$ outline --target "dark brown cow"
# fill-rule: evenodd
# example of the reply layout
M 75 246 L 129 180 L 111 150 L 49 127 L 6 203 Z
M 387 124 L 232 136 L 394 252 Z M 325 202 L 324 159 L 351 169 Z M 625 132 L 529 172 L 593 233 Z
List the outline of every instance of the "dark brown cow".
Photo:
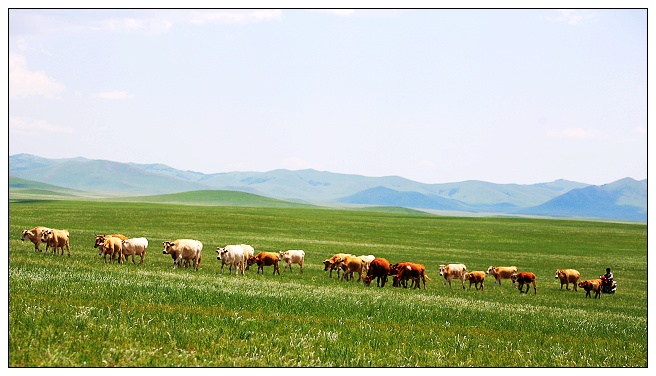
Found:
M 479 289 L 478 285 L 480 282 L 480 288 L 482 292 L 484 289 L 484 284 L 486 273 L 482 271 L 471 271 L 473 272 L 465 273 L 465 280 L 467 280 L 470 282 L 469 287 L 470 290 L 471 288 L 472 283 L 473 283 L 477 291 Z
M 586 298 L 591 296 L 590 290 L 595 292 L 595 299 L 601 296 L 602 292 L 601 287 L 602 286 L 601 279 L 596 279 L 594 280 L 584 280 L 580 282 L 579 282 L 578 286 L 583 288 L 586 292 Z
M 264 274 L 264 266 L 269 266 L 274 265 L 273 276 L 276 272 L 280 275 L 279 267 L 279 263 L 280 257 L 278 253 L 270 252 L 259 252 L 256 256 L 252 257 L 247 261 L 249 265 L 258 264 L 258 269 L 256 274 L 262 271 L 262 274 Z
M 516 273 L 511 276 L 513 283 L 517 283 L 521 294 L 523 291 L 523 287 L 526 283 L 526 294 L 529 291 L 531 282 L 533 285 L 535 294 L 537 293 L 536 286 L 536 277 L 534 273 L 528 272 L 519 272 L 521 273 Z
M 387 281 L 390 270 L 390 266 L 389 261 L 384 258 L 374 258 L 374 260 L 370 262 L 367 274 L 363 279 L 364 286 L 369 286 L 373 278 L 376 278 L 378 287 L 384 287 Z

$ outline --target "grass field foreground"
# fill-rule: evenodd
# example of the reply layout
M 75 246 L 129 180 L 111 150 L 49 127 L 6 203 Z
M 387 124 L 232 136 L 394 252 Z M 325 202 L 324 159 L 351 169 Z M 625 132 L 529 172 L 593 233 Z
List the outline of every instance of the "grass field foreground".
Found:
M 260 208 L 79 201 L 35 201 L 9 203 L 9 367 L 137 367 L 182 366 L 221 367 L 344 367 L 394 366 L 645 367 L 647 363 L 647 232 L 645 224 L 506 218 L 461 218 L 414 214 L 299 208 Z M 425 264 L 430 281 L 426 290 L 366 287 L 360 282 L 342 281 L 324 271 L 322 261 L 339 251 L 387 258 L 390 262 L 413 261 Z M 216 258 L 215 247 L 238 243 L 250 244 L 258 251 L 306 250 L 305 272 L 300 274 L 297 266 L 274 277 L 271 266 L 259 275 L 254 267 L 243 276 L 220 272 L 220 263 Z M 488 277 L 484 291 L 444 287 L 438 264 L 464 262 L 470 270 L 486 270 L 489 265 L 514 265 L 537 274 L 537 294 L 521 294 L 506 281 L 499 287 Z M 119 232 L 131 237 L 146 236 L 150 243 L 144 265 L 103 263 L 93 246 L 94 234 Z M 619 284 L 618 293 L 591 300 L 582 292 L 562 290 L 554 275 L 557 268 L 577 268 L 585 279 L 596 278 L 611 266 Z M 21 230 L 38 225 L 67 229 L 71 234 L 71 257 L 35 252 L 30 242 L 20 242 Z M 173 269 L 170 256 L 162 254 L 161 241 L 190 237 L 204 242 L 201 269 Z

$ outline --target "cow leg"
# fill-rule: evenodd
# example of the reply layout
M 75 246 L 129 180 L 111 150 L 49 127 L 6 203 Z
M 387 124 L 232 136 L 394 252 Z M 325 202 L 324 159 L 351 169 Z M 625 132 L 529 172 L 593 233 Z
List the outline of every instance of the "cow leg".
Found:
M 534 293 L 535 294 L 537 294 L 536 283 L 537 282 L 533 281 Z M 528 293 L 528 288 L 527 291 Z
M 303 274 L 303 262 L 302 262 L 299 264 L 300 268 L 300 274 Z

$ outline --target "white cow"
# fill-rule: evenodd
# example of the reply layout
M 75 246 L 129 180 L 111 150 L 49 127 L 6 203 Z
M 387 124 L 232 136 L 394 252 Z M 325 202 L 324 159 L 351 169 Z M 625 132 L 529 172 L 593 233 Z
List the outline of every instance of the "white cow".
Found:
M 462 284 L 462 288 L 465 289 L 465 285 L 464 284 L 465 280 L 466 266 L 463 264 L 449 264 L 445 265 L 440 265 L 440 275 L 445 277 L 444 287 L 448 281 L 450 288 L 451 286 L 451 279 L 460 279 Z
M 217 247 L 217 260 L 221 260 L 222 263 L 221 268 L 221 273 L 223 273 L 224 265 L 228 264 L 230 267 L 229 271 L 231 272 L 233 266 L 235 266 L 236 272 L 236 276 L 241 269 L 242 276 L 244 274 L 245 252 L 244 248 L 240 245 L 226 245 L 224 248 Z
M 289 250 L 287 251 L 280 251 L 280 259 L 287 264 L 286 265 L 283 270 L 284 272 L 288 266 L 291 272 L 292 271 L 291 266 L 293 264 L 298 264 L 300 267 L 300 273 L 303 274 L 303 268 L 305 253 L 303 250 Z
M 173 268 L 180 268 L 182 261 L 189 262 L 193 261 L 195 270 L 198 270 L 198 266 L 200 262 L 202 249 L 203 245 L 201 241 L 190 239 L 178 239 L 174 241 L 166 241 L 162 243 L 164 247 L 163 254 L 169 254 L 172 256 L 174 263 Z
M 371 262 L 375 259 L 375 256 L 373 255 L 360 255 L 362 256 L 357 256 L 361 259 L 363 267 L 362 268 L 362 272 L 365 274 L 369 273 L 368 272 L 369 266 Z
M 132 257 L 133 264 L 135 264 L 135 255 L 141 258 L 140 264 L 143 264 L 146 252 L 148 245 L 148 240 L 143 237 L 138 238 L 133 238 L 125 240 L 122 240 L 121 249 L 121 261 L 125 260 L 125 259 L 131 255 Z

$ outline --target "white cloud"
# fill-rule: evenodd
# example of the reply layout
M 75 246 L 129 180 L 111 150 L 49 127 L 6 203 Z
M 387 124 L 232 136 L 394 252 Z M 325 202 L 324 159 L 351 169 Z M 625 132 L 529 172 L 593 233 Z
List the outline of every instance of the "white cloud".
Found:
M 318 12 L 339 16 L 350 16 L 354 14 L 356 10 L 352 9 L 323 9 L 318 11 Z
M 228 10 L 222 10 L 220 11 L 199 11 L 193 12 L 189 20 L 191 23 L 201 25 L 207 23 L 242 23 L 262 21 L 277 20 L 282 18 L 282 10 L 254 10 L 250 11 Z
M 556 10 L 561 14 L 557 17 L 548 17 L 549 20 L 553 22 L 558 22 L 565 23 L 571 25 L 576 25 L 585 20 L 590 19 L 596 16 L 593 14 L 580 14 L 577 10 L 569 9 Z
M 65 86 L 49 76 L 43 71 L 32 71 L 28 69 L 25 57 L 21 55 L 9 52 L 9 99 L 23 98 L 33 96 L 41 96 L 47 98 L 55 98 L 65 91 Z
M 134 95 L 131 94 L 126 91 L 111 91 L 107 92 L 103 92 L 96 94 L 92 95 L 92 97 L 96 98 L 112 100 L 122 100 L 133 99 Z
M 579 139 L 592 139 L 599 138 L 599 133 L 593 130 L 588 130 L 580 128 L 569 128 L 562 130 L 554 130 L 548 131 L 548 136 L 554 138 Z
M 37 120 L 25 117 L 9 117 L 9 131 L 15 135 L 34 136 L 43 135 L 43 133 L 66 133 L 71 134 L 75 132 L 72 127 L 54 125 L 45 120 Z

